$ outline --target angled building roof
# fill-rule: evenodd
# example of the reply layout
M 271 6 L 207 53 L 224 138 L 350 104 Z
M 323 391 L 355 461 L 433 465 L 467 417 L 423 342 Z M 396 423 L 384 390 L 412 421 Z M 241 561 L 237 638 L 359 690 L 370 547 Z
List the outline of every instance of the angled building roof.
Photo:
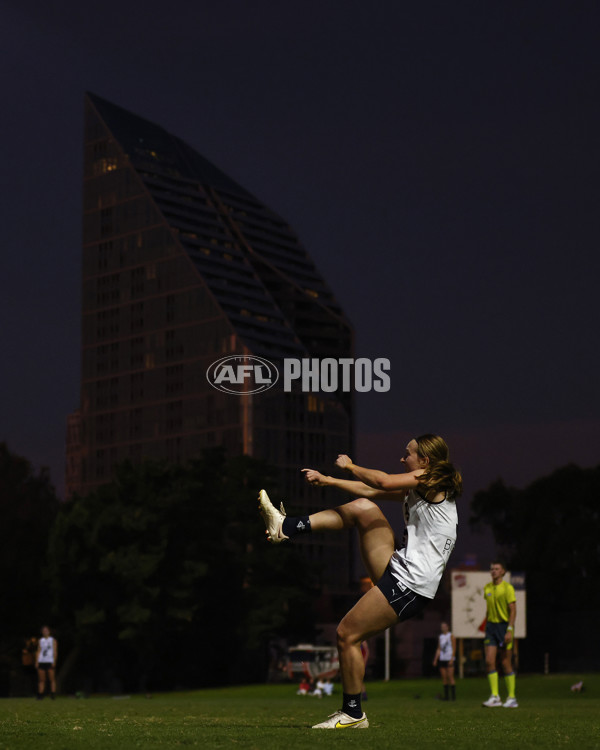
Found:
M 109 102 L 94 94 L 87 93 L 89 102 L 141 179 L 154 202 L 239 336 L 253 353 L 274 358 L 290 357 L 347 356 L 352 347 L 352 331 L 335 298 L 288 224 L 245 189 L 180 139 L 153 123 Z

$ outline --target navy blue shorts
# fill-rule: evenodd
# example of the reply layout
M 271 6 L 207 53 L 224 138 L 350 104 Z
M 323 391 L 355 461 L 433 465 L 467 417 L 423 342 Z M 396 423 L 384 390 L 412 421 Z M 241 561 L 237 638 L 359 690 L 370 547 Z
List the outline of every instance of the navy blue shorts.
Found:
M 403 591 L 398 582 L 392 574 L 388 567 L 376 585 L 382 592 L 398 616 L 400 622 L 404 621 L 419 614 L 430 600 L 424 596 L 420 595 L 405 587 Z
M 508 624 L 508 622 L 502 622 L 498 623 L 486 622 L 484 645 L 488 645 L 495 646 L 499 648 L 504 648 L 504 642 Z M 506 648 L 510 650 L 514 644 L 512 639 Z

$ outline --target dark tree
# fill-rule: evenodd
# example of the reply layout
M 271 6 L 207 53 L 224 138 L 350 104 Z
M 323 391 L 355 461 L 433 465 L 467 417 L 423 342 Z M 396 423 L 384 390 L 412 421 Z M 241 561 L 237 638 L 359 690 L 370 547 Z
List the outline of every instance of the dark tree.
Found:
M 50 556 L 57 610 L 76 650 L 78 665 L 86 665 L 94 687 L 118 685 L 130 690 L 158 687 L 190 686 L 263 678 L 268 638 L 311 623 L 311 572 L 296 548 L 272 549 L 266 542 L 255 499 L 269 475 L 263 463 L 247 458 L 227 460 L 219 449 L 186 467 L 147 462 L 137 467 L 127 463 L 119 467 L 115 480 L 86 497 L 74 498 L 59 514 L 51 541 Z
M 589 658 L 600 661 L 600 650 L 596 644 L 597 619 L 600 614 L 600 599 L 596 594 L 600 577 L 600 467 L 585 469 L 570 465 L 556 471 L 550 476 L 538 479 L 522 490 L 507 487 L 499 480 L 486 490 L 476 493 L 472 502 L 471 525 L 488 524 L 492 530 L 500 552 L 511 569 L 525 571 L 527 578 L 528 635 L 527 648 L 534 647 L 539 652 L 547 652 L 563 665 L 572 664 L 577 667 L 576 655 L 581 654 L 582 664 Z M 538 652 L 536 656 L 538 667 L 543 661 Z
M 0 443 L 0 608 L 1 617 L 0 638 L 0 696 L 6 696 L 15 690 L 28 692 L 31 688 L 30 680 L 21 667 L 22 650 L 27 640 L 38 636 L 41 625 L 49 622 L 52 601 L 46 575 L 46 555 L 50 528 L 58 508 L 58 502 L 46 468 L 36 472 L 28 460 L 10 452 L 6 444 Z
M 59 503 L 46 468 L 36 472 L 28 460 L 10 452 L 5 443 L 0 443 L 0 512 L 2 521 L 0 525 L 0 605 L 3 638 L 17 639 L 36 634 L 49 616 L 51 599 L 46 578 L 47 551 L 49 531 L 58 510 Z

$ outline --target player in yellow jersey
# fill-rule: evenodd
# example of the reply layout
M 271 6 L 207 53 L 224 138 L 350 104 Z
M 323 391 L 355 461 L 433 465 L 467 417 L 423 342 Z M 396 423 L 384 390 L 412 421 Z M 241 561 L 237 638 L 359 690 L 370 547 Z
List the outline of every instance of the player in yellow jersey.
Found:
M 516 598 L 513 586 L 504 580 L 505 570 L 504 566 L 501 562 L 493 561 L 490 567 L 492 581 L 484 586 L 484 596 L 487 607 L 486 627 L 484 639 L 487 674 L 491 692 L 489 699 L 482 704 L 486 707 L 494 707 L 517 708 L 518 704 L 515 694 L 515 675 L 512 663 L 512 659 L 514 640 L 514 625 L 516 617 Z M 498 679 L 496 664 L 498 648 L 500 652 L 508 695 L 507 700 L 503 703 L 499 696 Z

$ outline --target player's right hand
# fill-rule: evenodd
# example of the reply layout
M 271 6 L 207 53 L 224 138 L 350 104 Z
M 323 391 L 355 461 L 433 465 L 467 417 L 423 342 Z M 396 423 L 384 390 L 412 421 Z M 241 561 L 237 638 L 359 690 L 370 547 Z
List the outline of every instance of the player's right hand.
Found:
M 335 465 L 340 468 L 345 469 L 352 465 L 352 461 L 348 455 L 344 454 L 339 454 L 335 462 Z

